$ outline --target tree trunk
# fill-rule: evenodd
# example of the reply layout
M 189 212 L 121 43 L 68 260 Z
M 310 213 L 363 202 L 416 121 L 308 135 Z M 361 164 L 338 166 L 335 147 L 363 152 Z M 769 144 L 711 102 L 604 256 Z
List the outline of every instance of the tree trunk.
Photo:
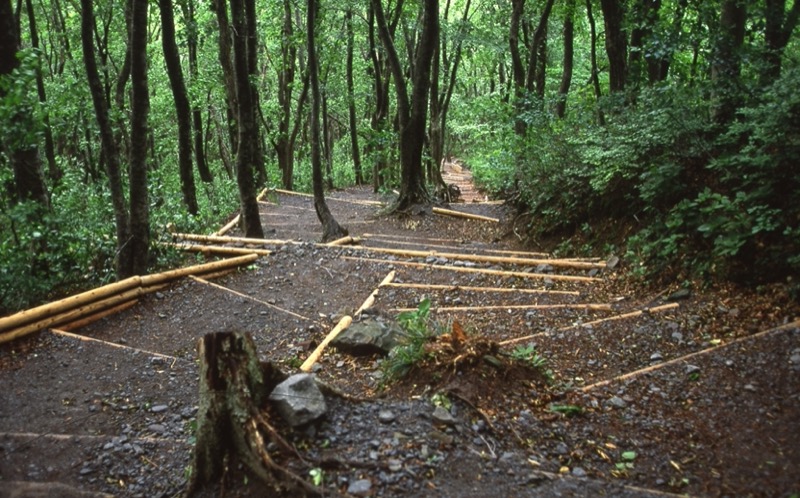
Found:
M 319 78 L 319 67 L 315 45 L 315 38 L 316 20 L 318 5 L 316 0 L 307 0 L 307 26 L 308 68 L 312 101 L 312 106 L 310 119 L 311 133 L 311 148 L 312 182 L 314 197 L 314 207 L 323 230 L 322 241 L 326 242 L 348 235 L 348 231 L 339 225 L 328 208 L 324 195 L 322 167 L 321 146 L 320 114 L 321 100 Z
M 711 67 L 712 95 L 713 102 L 712 117 L 717 124 L 724 125 L 730 123 L 734 117 L 741 100 L 741 89 L 739 83 L 741 64 L 740 50 L 744 42 L 745 28 L 747 13 L 746 6 L 738 0 L 723 0 L 717 38 Z
M 599 101 L 602 97 L 602 93 L 599 81 L 596 51 L 596 26 L 592 10 L 592 0 L 586 0 L 587 16 L 590 28 L 590 49 L 591 71 L 591 78 L 597 101 L 597 106 L 598 122 L 601 126 L 605 126 L 605 119 L 603 111 L 599 106 Z
M 201 181 L 209 184 L 214 180 L 206 158 L 202 114 L 200 106 L 195 103 L 192 107 L 192 125 L 193 133 L 194 155 L 197 168 Z M 189 61 L 190 81 L 196 81 L 199 77 L 197 55 L 197 30 L 194 12 L 194 0 L 186 0 L 181 2 L 188 25 L 187 34 L 187 44 Z
M 788 43 L 800 17 L 800 1 L 795 0 L 790 11 L 785 13 L 786 0 L 766 0 L 765 19 L 765 41 L 764 66 L 760 75 L 759 84 L 762 88 L 776 81 L 781 73 L 781 60 L 784 49 Z
M 48 166 L 47 170 L 49 179 L 56 184 L 60 179 L 63 173 L 57 165 L 55 157 L 55 150 L 52 131 L 50 124 L 49 113 L 45 113 L 44 118 L 45 154 Z M 39 49 L 39 41 L 34 9 L 32 4 L 32 0 L 26 0 L 26 6 L 32 47 L 37 50 Z M 39 100 L 42 104 L 46 104 L 47 99 L 43 79 L 42 68 L 37 66 L 36 77 L 37 92 Z
M 261 187 L 267 184 L 267 176 L 266 167 L 262 145 L 262 130 L 256 117 L 256 113 L 260 106 L 258 89 L 256 85 L 256 76 L 258 73 L 258 61 L 257 56 L 258 50 L 256 26 L 256 13 L 255 0 L 246 0 L 244 5 L 246 21 L 246 38 L 248 79 L 250 83 L 251 99 L 253 118 L 254 134 L 255 138 L 250 145 L 252 147 L 251 158 L 256 180 L 256 186 Z
M 133 0 L 131 32 L 131 65 L 132 99 L 130 170 L 129 178 L 130 182 L 130 271 L 132 275 L 147 274 L 150 241 L 147 160 L 149 99 L 147 73 L 148 1 L 144 0 Z
M 346 70 L 346 76 L 348 107 L 349 129 L 351 148 L 356 185 L 364 185 L 364 180 L 362 170 L 360 150 L 358 140 L 358 136 L 356 110 L 354 92 L 353 62 L 354 42 L 354 33 L 352 19 L 353 16 L 352 9 L 348 9 L 346 13 L 347 39 Z
M 178 139 L 178 149 L 179 173 L 184 203 L 189 213 L 197 216 L 199 209 L 197 201 L 192 159 L 192 148 L 191 109 L 184 80 L 177 43 L 175 37 L 175 27 L 172 0 L 159 0 L 162 30 L 162 43 L 165 62 L 175 105 Z
M 512 0 L 512 14 L 510 22 L 509 42 L 514 90 L 514 99 L 517 112 L 516 114 L 514 127 L 516 135 L 521 137 L 525 135 L 527 126 L 522 118 L 523 104 L 525 94 L 524 90 L 525 86 L 525 71 L 522 61 L 519 49 L 519 31 L 523 13 L 525 0 Z
M 556 107 L 556 113 L 559 118 L 564 118 L 566 111 L 566 103 L 571 83 L 573 68 L 573 52 L 574 30 L 574 24 L 573 20 L 575 7 L 575 0 L 568 0 L 566 7 L 566 15 L 564 20 L 563 33 L 563 62 L 562 75 Z
M 101 147 L 108 159 L 105 164 L 115 219 L 117 244 L 116 273 L 118 279 L 123 279 L 133 275 L 130 265 L 131 257 L 129 253 L 131 249 L 129 242 L 130 230 L 119 159 L 120 155 L 114 135 L 111 122 L 105 100 L 102 94 L 102 86 L 97 68 L 93 42 L 92 31 L 93 19 L 92 0 L 81 0 L 81 29 L 83 56 L 93 104 L 100 134 Z
M 609 87 L 611 93 L 624 91 L 625 87 L 626 73 L 626 62 L 627 46 L 626 35 L 623 29 L 624 18 L 623 5 L 617 0 L 600 0 L 601 8 L 604 16 L 605 36 L 605 42 L 606 50 L 609 61 Z
M 233 65 L 231 58 L 232 49 L 231 44 L 232 38 L 226 0 L 212 0 L 211 9 L 215 12 L 218 26 L 219 59 L 223 76 L 227 107 L 226 106 L 227 126 L 232 153 L 235 154 L 238 149 L 238 127 L 236 122 L 238 110 L 237 93 L 235 77 Z
M 237 182 L 239 191 L 242 226 L 245 236 L 249 238 L 263 238 L 264 234 L 262 228 L 256 194 L 255 181 L 253 169 L 253 157 L 254 145 L 258 138 L 251 88 L 247 50 L 248 46 L 247 35 L 247 15 L 255 13 L 247 12 L 241 0 L 230 0 L 233 23 L 234 67 L 235 73 L 238 105 L 237 120 L 239 128 L 238 140 L 239 144 L 236 163 L 237 171 Z
M 413 64 L 412 92 L 409 99 L 405 77 L 383 10 L 380 0 L 372 0 L 380 35 L 395 82 L 400 133 L 399 140 L 401 171 L 400 195 L 391 210 L 404 210 L 414 204 L 426 203 L 430 201 L 424 182 L 424 171 L 422 165 L 422 155 L 431 76 L 431 64 L 436 45 L 438 41 L 439 23 L 438 0 L 425 0 L 422 4 L 422 27 Z
M 332 190 L 334 189 L 333 173 L 332 169 L 333 165 L 333 144 L 334 144 L 330 122 L 330 117 L 328 113 L 328 104 L 327 91 L 321 91 L 322 135 L 323 156 L 325 167 L 325 182 L 327 189 Z

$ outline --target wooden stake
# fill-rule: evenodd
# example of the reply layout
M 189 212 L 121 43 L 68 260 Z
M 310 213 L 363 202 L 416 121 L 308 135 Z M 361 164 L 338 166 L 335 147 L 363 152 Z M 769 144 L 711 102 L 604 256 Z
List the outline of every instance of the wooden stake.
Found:
M 378 295 L 380 288 L 390 285 L 393 279 L 395 278 L 396 272 L 393 270 L 385 277 L 379 285 L 364 302 L 358 310 L 353 314 L 356 318 L 360 317 L 361 313 L 373 305 Z
M 506 277 L 535 278 L 568 281 L 583 282 L 598 282 L 602 279 L 591 277 L 530 273 L 515 271 L 507 271 L 473 268 L 456 267 L 413 262 L 387 260 L 358 257 L 344 256 L 340 256 L 341 259 L 384 264 L 420 268 L 433 269 L 466 273 L 476 273 L 501 276 Z
M 606 267 L 606 263 L 589 262 L 559 259 L 522 258 L 518 257 L 490 256 L 461 253 L 455 253 L 431 251 L 421 251 L 407 250 L 361 246 L 357 246 L 350 249 L 407 257 L 426 258 L 430 256 L 441 257 L 454 260 L 488 263 L 533 266 L 546 264 L 555 267 L 582 269 L 601 269 Z
M 501 305 L 479 306 L 463 306 L 441 307 L 430 308 L 433 311 L 444 312 L 451 311 L 480 311 L 503 310 L 559 309 L 580 309 L 596 311 L 611 311 L 613 307 L 609 304 L 597 303 L 592 303 L 588 304 L 561 304 L 539 305 Z M 401 312 L 415 311 L 418 308 L 395 308 L 390 311 Z
M 108 316 L 122 312 L 132 307 L 138 303 L 138 299 L 134 299 L 98 313 L 93 314 L 80 320 L 74 321 L 61 326 L 62 331 L 71 331 L 88 325 Z
M 326 246 L 331 247 L 341 246 L 344 245 L 357 244 L 361 242 L 361 238 L 349 236 L 345 236 L 325 244 Z
M 699 351 L 694 352 L 680 357 L 651 366 L 637 370 L 586 386 L 580 389 L 581 392 L 587 392 L 596 388 L 608 385 L 613 382 L 625 380 L 672 365 L 682 362 L 694 357 L 707 354 L 742 342 L 759 338 L 779 332 L 788 330 L 800 327 L 800 319 L 793 322 L 789 323 L 751 335 L 735 339 L 728 342 Z
M 490 222 L 499 223 L 499 219 L 457 211 L 437 207 L 433 207 L 431 211 L 435 214 L 443 215 L 467 219 L 482 221 L 486 221 Z
M 210 243 L 234 243 L 252 245 L 277 245 L 300 244 L 303 242 L 292 240 L 268 239 L 262 239 L 238 237 L 207 235 L 202 235 L 183 233 L 176 233 L 172 235 L 174 239 L 181 240 L 185 240 Z
M 318 346 L 301 366 L 300 371 L 309 372 L 314 364 L 316 363 L 324 350 L 331 341 L 341 332 L 349 327 L 352 322 L 352 317 L 348 315 L 345 315 Z
M 579 328 L 586 328 L 603 322 L 620 320 L 639 316 L 645 313 L 653 314 L 679 307 L 678 303 L 669 303 L 669 304 L 622 314 L 609 317 L 588 322 L 576 325 L 565 326 L 558 329 L 559 332 Z M 550 336 L 551 332 L 541 332 L 538 333 L 516 338 L 503 341 L 498 344 L 501 346 L 508 345 L 542 336 Z
M 266 256 L 271 254 L 271 251 L 267 250 L 251 248 L 242 248 L 222 246 L 216 246 L 189 244 L 161 242 L 159 245 L 176 248 L 185 251 L 194 252 L 198 252 L 206 254 L 212 253 L 221 254 L 233 254 L 237 255 L 254 254 L 262 256 Z
M 191 275 L 189 277 L 196 282 L 229 292 L 233 294 L 250 300 L 285 313 L 298 318 L 309 321 L 313 321 L 312 319 L 277 306 L 231 289 L 208 281 L 208 280 Z
M 386 286 L 398 288 L 411 288 L 454 291 L 470 291 L 490 293 L 492 292 L 503 293 L 521 293 L 536 294 L 559 295 L 580 296 L 580 292 L 576 291 L 558 291 L 539 289 L 509 288 L 486 287 L 450 285 L 428 284 L 404 283 L 390 283 Z
M 222 236 L 226 233 L 232 229 L 239 223 L 240 219 L 240 215 L 236 215 L 236 217 L 227 224 L 220 229 L 220 230 L 214 233 L 218 236 Z
M 178 361 L 177 357 L 172 356 L 133 347 L 125 345 L 102 340 L 82 335 L 72 333 L 62 330 L 51 328 L 50 332 L 56 335 L 62 336 L 86 342 L 94 342 L 115 348 L 135 351 L 158 357 Z

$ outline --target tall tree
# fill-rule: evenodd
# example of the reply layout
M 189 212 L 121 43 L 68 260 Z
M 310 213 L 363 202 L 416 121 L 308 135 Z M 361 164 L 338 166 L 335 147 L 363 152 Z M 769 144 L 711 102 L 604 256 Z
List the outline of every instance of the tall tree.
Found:
M 351 144 L 351 149 L 356 185 L 360 185 L 364 184 L 364 179 L 362 171 L 361 157 L 358 139 L 357 121 L 354 88 L 353 64 L 354 54 L 354 43 L 353 12 L 351 7 L 346 12 L 347 47 L 346 60 L 346 75 L 348 114 L 349 132 Z
M 258 132 L 255 117 L 250 79 L 250 71 L 247 52 L 248 48 L 247 31 L 248 15 L 255 15 L 255 12 L 245 8 L 242 0 L 230 0 L 233 25 L 234 67 L 238 105 L 237 114 L 238 130 L 238 147 L 236 163 L 242 227 L 246 237 L 255 238 L 263 238 L 264 234 L 260 219 L 258 204 L 256 198 L 256 191 L 253 164 L 254 143 L 258 140 Z
M 163 53 L 172 92 L 176 115 L 178 138 L 178 149 L 179 173 L 184 204 L 190 214 L 197 215 L 199 208 L 197 202 L 192 159 L 191 120 L 191 109 L 183 75 L 178 47 L 176 42 L 174 14 L 172 0 L 158 0 L 161 17 Z
M 232 59 L 232 36 L 226 0 L 213 0 L 211 6 L 216 16 L 218 33 L 218 57 L 222 71 L 227 107 L 226 105 L 227 127 L 231 149 L 235 152 L 238 148 L 238 128 L 236 122 L 238 110 L 237 90 Z
M 107 103 L 103 95 L 103 89 L 97 66 L 93 36 L 93 0 L 81 0 L 81 36 L 84 62 L 92 100 L 99 129 L 101 146 L 104 154 L 108 159 L 105 163 L 111 198 L 115 218 L 117 255 L 115 262 L 115 269 L 118 278 L 124 278 L 132 275 L 130 266 L 131 258 L 130 229 L 128 209 L 126 204 L 120 163 L 119 159 L 120 153 L 115 139 L 108 108 Z
M 393 210 L 402 210 L 418 203 L 427 203 L 430 199 L 424 181 L 424 171 L 422 165 L 422 152 L 424 143 L 431 76 L 431 64 L 438 40 L 439 24 L 438 0 L 424 0 L 421 6 L 422 28 L 418 41 L 413 65 L 410 97 L 403 69 L 392 38 L 380 0 L 371 0 L 381 38 L 395 82 L 399 131 L 399 142 L 401 169 L 400 195 L 393 206 Z
M 139 275 L 147 273 L 149 261 L 150 229 L 149 220 L 148 177 L 147 157 L 148 143 L 148 115 L 150 109 L 147 66 L 148 0 L 133 0 L 131 31 L 131 75 L 132 89 L 131 112 L 131 145 L 129 165 L 130 199 L 130 274 Z
M 781 60 L 784 49 L 788 43 L 800 17 L 800 1 L 795 0 L 790 11 L 786 12 L 786 0 L 765 0 L 766 5 L 765 12 L 765 66 L 762 70 L 759 84 L 763 87 L 773 82 L 781 75 Z
M 556 105 L 556 113 L 559 118 L 564 118 L 566 111 L 566 103 L 571 83 L 573 68 L 573 56 L 574 52 L 573 48 L 574 36 L 574 20 L 575 0 L 568 0 L 567 2 L 563 30 L 563 51 L 562 74 L 558 98 Z
M 591 79 L 597 101 L 599 101 L 602 95 L 599 79 L 599 73 L 597 61 L 597 46 L 596 25 L 592 8 L 592 0 L 586 0 L 587 17 L 590 28 L 590 52 L 591 74 Z M 601 126 L 605 126 L 605 115 L 598 105 L 597 114 L 598 122 Z
M 321 145 L 320 116 L 321 97 L 320 92 L 318 55 L 316 49 L 316 21 L 319 5 L 317 0 L 307 0 L 307 27 L 308 69 L 312 102 L 310 121 L 311 133 L 311 148 L 312 182 L 314 198 L 314 205 L 317 216 L 322 225 L 323 233 L 322 238 L 323 242 L 339 238 L 348 234 L 347 230 L 340 226 L 329 209 L 325 200 L 323 182 Z
M 17 102 L 0 140 L 0 146 L 4 149 L 12 164 L 16 197 L 18 201 L 31 200 L 45 208 L 49 208 L 49 197 L 44 179 L 37 145 L 35 139 L 33 116 L 27 95 L 15 95 L 14 98 Z M 0 78 L 13 78 L 12 73 L 21 65 L 17 54 L 20 44 L 17 17 L 13 12 L 10 0 L 0 0 Z M 3 102 L 14 86 L 18 89 L 13 91 L 26 91 L 26 85 L 10 85 L 2 84 L 0 88 L 0 105 L 9 105 Z
M 609 63 L 609 85 L 611 93 L 618 92 L 625 90 L 626 72 L 627 38 L 624 28 L 624 13 L 623 4 L 617 0 L 600 0 L 601 8 L 603 13 L 605 30 L 605 45 Z
M 741 100 L 740 76 L 741 68 L 741 49 L 744 41 L 747 16 L 747 11 L 745 3 L 738 0 L 723 0 L 711 67 L 711 81 L 713 89 L 714 106 L 712 112 L 714 121 L 720 124 L 726 124 L 733 120 L 737 108 Z

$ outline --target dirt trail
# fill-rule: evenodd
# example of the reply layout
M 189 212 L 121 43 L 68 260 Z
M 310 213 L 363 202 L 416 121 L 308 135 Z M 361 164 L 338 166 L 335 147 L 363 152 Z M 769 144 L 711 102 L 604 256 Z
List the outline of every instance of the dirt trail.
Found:
M 319 377 L 363 402 L 330 399 L 330 417 L 318 426 L 289 436 L 307 456 L 327 456 L 352 465 L 324 469 L 324 487 L 363 496 L 590 496 L 662 496 L 674 493 L 708 496 L 787 496 L 800 491 L 800 343 L 796 309 L 779 289 L 748 295 L 733 288 L 666 302 L 662 293 L 627 286 L 618 269 L 605 268 L 605 259 L 537 262 L 550 256 L 524 251 L 508 233 L 509 210 L 500 204 L 479 202 L 484 197 L 472 189 L 469 171 L 446 167 L 447 183 L 458 183 L 465 201 L 450 208 L 502 220 L 496 223 L 424 214 L 375 219 L 376 202 L 386 200 L 360 188 L 330 193 L 329 204 L 338 221 L 362 239 L 361 248 L 329 248 L 313 244 L 320 230 L 309 198 L 270 193 L 260 207 L 268 238 L 291 240 L 249 268 L 208 282 L 187 278 L 158 293 L 144 297 L 135 307 L 74 332 L 92 341 L 46 331 L 0 350 L 0 497 L 19 486 L 10 482 L 57 482 L 83 491 L 128 496 L 172 496 L 183 489 L 190 459 L 197 400 L 196 340 L 206 333 L 229 329 L 251 333 L 263 357 L 295 369 L 344 313 L 352 313 L 392 269 L 398 272 L 393 285 L 382 288 L 370 316 L 391 317 L 429 297 L 436 320 L 461 324 L 469 337 L 504 344 L 493 353 L 504 367 L 483 360 L 467 365 L 425 364 L 405 380 L 382 391 L 376 358 L 355 358 L 329 349 L 315 368 Z M 232 469 L 226 496 L 257 496 L 264 490 Z M 537 368 L 507 368 L 514 354 L 534 351 L 546 362 Z M 444 399 L 453 421 L 442 421 L 432 415 Z M 427 252 L 413 257 L 385 253 L 386 249 Z M 500 258 L 486 263 L 475 256 Z

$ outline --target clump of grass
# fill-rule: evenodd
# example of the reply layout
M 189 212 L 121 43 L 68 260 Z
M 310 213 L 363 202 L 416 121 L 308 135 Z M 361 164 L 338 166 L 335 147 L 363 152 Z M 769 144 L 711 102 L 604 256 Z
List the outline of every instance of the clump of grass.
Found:
M 428 357 L 425 346 L 436 334 L 435 327 L 431 325 L 429 316 L 431 304 L 429 299 L 423 299 L 416 310 L 404 312 L 398 315 L 397 320 L 400 327 L 404 332 L 406 337 L 405 343 L 392 349 L 388 356 L 380 363 L 384 382 L 389 382 L 403 377 L 410 371 L 412 367 Z

